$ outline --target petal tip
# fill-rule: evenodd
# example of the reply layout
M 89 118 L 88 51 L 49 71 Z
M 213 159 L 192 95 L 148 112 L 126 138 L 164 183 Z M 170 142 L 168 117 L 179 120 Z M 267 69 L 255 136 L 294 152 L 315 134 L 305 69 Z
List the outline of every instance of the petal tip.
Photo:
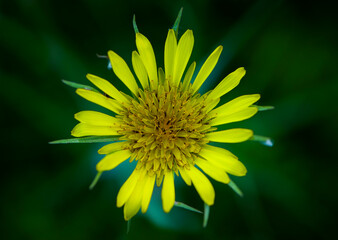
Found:
M 246 71 L 244 67 L 240 67 L 239 69 L 238 67 L 238 71 L 243 74 L 243 77 L 246 73 Z
M 169 213 L 173 207 L 174 205 L 175 204 L 171 204 L 173 205 L 163 206 L 163 209 L 165 213 Z

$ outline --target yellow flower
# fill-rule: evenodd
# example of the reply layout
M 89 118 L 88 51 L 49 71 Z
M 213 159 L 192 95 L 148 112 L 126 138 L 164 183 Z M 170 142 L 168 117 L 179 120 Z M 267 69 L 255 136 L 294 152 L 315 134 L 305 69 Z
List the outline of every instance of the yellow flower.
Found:
M 260 98 L 260 94 L 244 95 L 217 107 L 221 97 L 238 85 L 245 72 L 244 68 L 239 68 L 223 79 L 215 88 L 204 95 L 200 95 L 198 91 L 213 70 L 218 60 L 222 50 L 222 46 L 217 47 L 206 60 L 192 84 L 191 80 L 197 63 L 193 62 L 186 71 L 186 69 L 194 44 L 194 38 L 192 30 L 187 30 L 177 42 L 174 29 L 169 29 L 164 48 L 164 69 L 158 68 L 152 46 L 148 39 L 140 33 L 136 32 L 136 41 L 137 51 L 132 52 L 132 65 L 139 84 L 125 61 L 113 51 L 109 51 L 108 55 L 115 75 L 128 87 L 132 94 L 128 95 L 115 88 L 110 82 L 92 74 L 87 75 L 88 80 L 101 90 L 104 94 L 88 89 L 77 88 L 76 93 L 86 99 L 112 111 L 111 115 L 93 111 L 83 111 L 74 115 L 79 122 L 72 131 L 73 137 L 96 136 L 119 136 L 120 141 L 109 144 L 99 149 L 98 153 L 106 156 L 95 166 L 98 172 L 111 170 L 126 160 L 137 161 L 136 167 L 119 191 L 117 198 L 117 207 L 124 207 L 124 220 L 129 220 L 141 209 L 144 214 L 150 202 L 155 182 L 158 187 L 162 184 L 162 202 L 164 211 L 169 212 L 174 205 L 175 201 L 174 175 L 182 177 L 187 185 L 193 184 L 203 201 L 209 206 L 214 204 L 215 193 L 212 185 L 205 174 L 218 181 L 227 184 L 230 180 L 228 174 L 239 176 L 244 176 L 247 170 L 237 157 L 227 150 L 210 145 L 211 142 L 236 143 L 245 141 L 253 136 L 252 130 L 239 128 L 217 131 L 217 126 L 250 118 L 258 111 L 257 107 L 252 105 Z

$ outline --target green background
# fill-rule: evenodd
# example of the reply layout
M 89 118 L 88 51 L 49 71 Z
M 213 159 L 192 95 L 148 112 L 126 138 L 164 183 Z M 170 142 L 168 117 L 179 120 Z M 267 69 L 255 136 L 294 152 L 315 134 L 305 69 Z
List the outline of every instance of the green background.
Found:
M 1 239 L 225 239 L 328 239 L 336 234 L 337 204 L 337 108 L 336 103 L 338 87 L 337 74 L 337 13 L 333 1 L 251 1 L 247 0 L 147 1 L 80 0 L 72 1 L 15 0 L 0 2 L 0 78 L 2 171 L 1 178 Z M 49 141 L 70 137 L 70 131 L 76 123 L 72 115 L 81 110 L 102 109 L 78 97 L 71 88 L 62 84 L 61 79 L 87 84 L 86 73 L 92 73 L 110 80 L 121 90 L 127 90 L 107 67 L 107 60 L 97 58 L 96 54 L 105 54 L 110 49 L 115 51 L 131 65 L 131 53 L 135 48 L 135 38 L 132 26 L 132 15 L 136 14 L 139 30 L 149 38 L 154 47 L 159 67 L 163 65 L 163 51 L 167 30 L 172 26 L 180 7 L 185 7 L 179 33 L 191 28 L 194 32 L 195 43 L 192 59 L 196 60 L 198 67 L 219 44 L 224 46 L 220 61 L 202 91 L 210 89 L 229 73 L 242 66 L 248 71 L 238 87 L 222 98 L 222 103 L 242 94 L 261 93 L 260 105 L 274 105 L 276 110 L 258 113 L 253 119 L 224 127 L 242 126 L 253 129 L 257 135 L 271 136 L 276 141 L 272 149 L 257 142 L 222 145 L 238 156 L 248 169 L 247 176 L 233 179 L 245 193 L 241 199 L 228 186 L 212 181 L 216 191 L 215 205 L 211 209 L 209 222 L 206 229 L 202 228 L 202 215 L 175 208 L 168 214 L 162 213 L 159 188 L 154 193 L 150 208 L 145 215 L 139 214 L 132 220 L 130 233 L 126 236 L 126 226 L 122 211 L 115 206 L 117 192 L 132 170 L 132 166 L 126 163 L 105 174 L 92 192 L 87 189 L 95 174 L 95 166 L 101 157 L 96 153 L 101 144 L 48 145 Z M 203 204 L 195 190 L 176 178 L 176 199 L 203 210 Z

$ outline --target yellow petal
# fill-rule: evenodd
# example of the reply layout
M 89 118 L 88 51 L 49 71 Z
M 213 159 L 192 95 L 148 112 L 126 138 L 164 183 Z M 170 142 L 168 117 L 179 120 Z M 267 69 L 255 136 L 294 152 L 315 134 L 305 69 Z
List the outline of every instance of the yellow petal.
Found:
M 245 69 L 242 67 L 235 70 L 235 71 L 231 73 L 222 80 L 208 96 L 207 99 L 213 99 L 221 97 L 225 94 L 229 92 L 237 86 L 242 78 L 245 74 Z
M 126 143 L 124 142 L 113 142 L 115 143 L 108 144 L 99 149 L 98 152 L 100 154 L 109 154 L 113 152 L 115 152 L 121 150 L 122 150 L 122 146 Z
M 89 90 L 83 89 L 78 89 L 77 88 L 76 93 L 87 100 L 106 108 L 116 113 L 120 113 L 121 109 L 121 106 L 117 101 L 103 95 L 99 93 L 94 92 Z
M 199 72 L 194 81 L 192 88 L 194 92 L 198 91 L 201 86 L 210 74 L 214 68 L 218 60 L 223 48 L 224 47 L 220 46 L 216 48 L 207 59 L 201 68 Z
M 162 189 L 162 198 L 163 210 L 168 213 L 172 208 L 174 206 L 175 198 L 175 197 L 174 178 L 173 173 L 171 170 L 170 172 L 166 173 L 164 177 Z
M 235 159 L 232 159 L 228 157 L 222 158 L 212 158 L 208 157 L 210 158 L 206 158 L 210 163 L 232 175 L 239 176 L 245 176 L 247 172 L 247 170 L 243 163 Z
M 227 150 L 223 148 L 219 147 L 217 147 L 206 144 L 206 145 L 203 146 L 202 151 L 207 150 L 210 152 L 209 155 L 212 151 L 213 152 L 215 157 L 222 156 L 229 156 L 233 158 L 238 159 L 234 154 Z
M 162 85 L 164 85 L 165 78 L 165 74 L 162 68 L 160 66 L 158 69 L 158 73 L 159 83 Z
M 247 170 L 243 164 L 239 161 L 238 161 L 237 157 L 228 151 L 222 148 L 211 146 L 209 145 L 205 145 L 199 154 L 201 156 L 207 160 L 212 164 L 225 171 L 233 175 L 240 176 L 244 176 L 247 172 Z
M 165 72 L 165 78 L 170 82 L 172 82 L 173 77 L 174 65 L 175 58 L 177 46 L 177 42 L 175 34 L 173 29 L 170 29 L 168 32 L 167 38 L 165 44 L 164 60 Z
M 71 135 L 75 137 L 92 136 L 106 136 L 119 135 L 119 133 L 117 132 L 119 129 L 112 126 L 100 126 L 83 123 L 80 123 L 76 125 L 71 132 Z
M 216 142 L 231 143 L 235 143 L 242 142 L 247 140 L 251 137 L 253 136 L 253 131 L 249 129 L 245 129 L 237 128 L 236 129 L 232 129 L 214 132 L 213 132 L 206 134 L 206 138 L 210 141 Z
M 128 150 L 120 150 L 122 151 L 118 151 L 105 156 L 96 166 L 97 171 L 106 171 L 111 170 L 117 166 L 121 163 L 126 160 L 131 156 L 131 152 Z
M 148 79 L 147 72 L 141 59 L 139 55 L 136 51 L 133 51 L 132 56 L 132 62 L 133 68 L 135 72 L 135 73 L 139 80 L 143 88 L 144 89 L 148 88 L 149 84 Z
M 249 107 L 247 108 L 242 110 L 228 115 L 222 115 L 218 116 L 210 121 L 209 123 L 211 126 L 215 126 L 233 122 L 242 121 L 251 117 L 257 113 L 258 111 L 257 107 Z
M 180 171 L 181 176 L 185 183 L 189 186 L 191 186 L 191 179 L 188 174 L 187 174 L 185 169 L 183 168 L 179 168 L 179 173 Z
M 155 175 L 151 176 L 148 176 L 146 173 L 145 179 L 146 177 L 146 181 L 144 186 L 144 190 L 142 201 L 142 213 L 145 213 L 147 210 L 151 199 L 154 186 L 155 182 Z
M 196 62 L 194 61 L 190 66 L 187 71 L 184 78 L 182 87 L 183 91 L 187 90 L 187 88 L 191 80 L 196 66 Z
M 189 176 L 190 176 L 191 180 L 202 200 L 209 206 L 214 204 L 215 194 L 214 188 L 206 176 L 202 173 L 196 168 L 195 167 L 191 167 L 191 169 L 186 171 Z
M 218 167 L 207 161 L 200 158 L 198 158 L 195 162 L 197 166 L 201 168 L 204 172 L 217 181 L 221 182 L 226 184 L 230 182 L 230 179 L 224 170 Z
M 139 209 L 140 209 L 144 191 L 143 192 L 146 179 L 145 177 L 141 177 L 140 175 L 140 177 L 130 196 L 125 204 L 124 209 L 124 217 L 127 222 L 129 220 L 138 213 Z
M 122 103 L 123 102 L 129 102 L 129 100 L 121 94 L 121 92 L 114 87 L 111 83 L 106 80 L 99 77 L 91 74 L 87 74 L 87 79 L 93 83 L 96 86 L 111 97 Z
M 207 99 L 213 99 L 218 98 L 230 91 L 238 85 L 241 79 L 245 74 L 246 72 L 244 68 L 242 67 L 231 73 L 222 80 L 208 96 Z
M 205 109 L 206 113 L 207 113 L 212 110 L 215 106 L 217 106 L 220 101 L 220 98 L 216 98 L 218 99 L 208 100 L 210 101 L 206 102 L 205 106 L 206 105 Z M 212 118 L 211 115 L 208 115 L 209 118 Z
M 254 103 L 259 100 L 260 96 L 259 94 L 252 94 L 250 95 L 244 95 L 236 98 L 211 111 L 210 114 L 210 115 L 215 116 L 228 115 L 232 113 L 237 112 L 246 108 Z
M 134 77 L 125 61 L 118 55 L 114 52 L 110 50 L 108 53 L 109 58 L 112 65 L 112 68 L 116 76 L 129 88 L 131 92 L 137 95 L 138 91 L 138 86 Z
M 157 72 L 157 68 L 155 56 L 152 46 L 148 39 L 143 35 L 140 33 L 136 33 L 136 45 L 140 56 L 145 67 L 147 71 L 150 83 L 150 85 L 152 89 L 156 89 L 158 84 Z
M 173 83 L 174 83 L 177 87 L 182 77 L 184 71 L 191 55 L 194 43 L 194 38 L 193 33 L 191 30 L 187 30 L 182 36 L 179 41 L 176 52 L 174 63 Z
M 78 113 L 77 113 L 74 115 L 75 119 L 76 119 L 81 122 L 84 123 L 92 125 L 101 126 L 118 126 L 118 124 L 119 120 L 113 117 L 103 113 L 94 111 L 82 111 Z
M 129 198 L 138 181 L 139 178 L 142 173 L 140 170 L 135 169 L 126 181 L 121 187 L 117 196 L 117 207 L 122 207 L 126 202 Z

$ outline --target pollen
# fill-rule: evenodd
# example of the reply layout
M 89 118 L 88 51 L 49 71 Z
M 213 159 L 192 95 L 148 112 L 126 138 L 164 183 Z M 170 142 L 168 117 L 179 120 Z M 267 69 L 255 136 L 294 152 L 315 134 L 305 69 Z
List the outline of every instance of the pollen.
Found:
M 187 91 L 182 91 L 182 85 L 175 87 L 167 85 L 159 85 L 156 90 L 143 90 L 139 89 L 139 96 L 132 100 L 132 104 L 126 106 L 118 116 L 122 121 L 120 134 L 123 136 L 120 140 L 126 140 L 125 148 L 133 152 L 129 161 L 138 160 L 137 168 L 145 168 L 149 176 L 156 175 L 157 184 L 160 184 L 166 172 L 173 171 L 178 175 L 178 168 L 181 167 L 188 169 L 195 164 L 195 160 L 198 154 L 204 145 L 209 142 L 205 137 L 206 133 L 212 130 L 211 125 L 208 124 L 207 117 L 206 98 L 192 92 L 191 88 Z

